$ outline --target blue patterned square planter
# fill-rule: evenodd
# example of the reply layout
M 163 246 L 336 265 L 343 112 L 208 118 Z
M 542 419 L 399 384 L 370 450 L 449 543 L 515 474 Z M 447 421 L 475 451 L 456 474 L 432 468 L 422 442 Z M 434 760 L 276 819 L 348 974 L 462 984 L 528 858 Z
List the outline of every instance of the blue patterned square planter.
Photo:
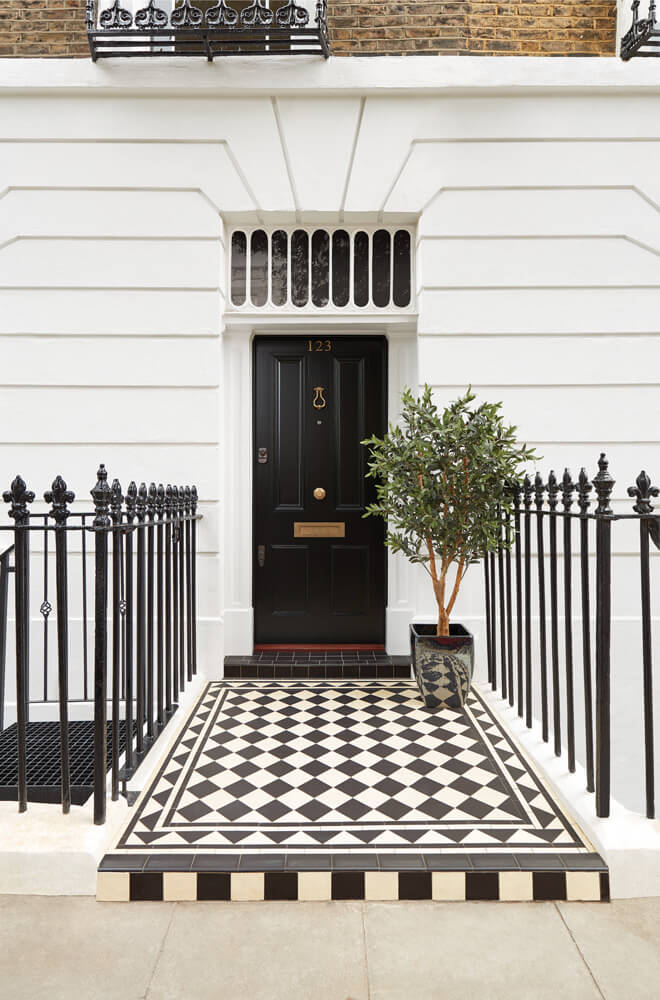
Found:
M 466 700 L 470 689 L 474 666 L 474 636 L 461 624 L 450 624 L 450 636 L 437 637 L 435 625 L 413 623 L 410 627 L 411 651 L 415 677 L 426 706 L 430 708 L 447 707 L 461 710 Z

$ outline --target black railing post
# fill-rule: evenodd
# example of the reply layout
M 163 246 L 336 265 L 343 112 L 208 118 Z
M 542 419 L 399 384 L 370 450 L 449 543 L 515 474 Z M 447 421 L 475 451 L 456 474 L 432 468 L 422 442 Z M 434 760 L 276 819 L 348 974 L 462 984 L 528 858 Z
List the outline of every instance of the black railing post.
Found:
M 650 553 L 649 536 L 653 528 L 653 521 L 647 516 L 652 514 L 653 508 L 650 499 L 660 495 L 660 489 L 652 485 L 648 475 L 643 470 L 636 480 L 636 486 L 628 488 L 628 495 L 636 499 L 633 509 L 639 515 L 640 543 L 640 561 L 642 628 L 644 733 L 645 747 L 645 780 L 646 812 L 647 818 L 655 818 L 654 720 L 653 701 L 652 623 L 651 612 L 650 567 Z
M 9 490 L 3 493 L 4 502 L 11 504 L 9 515 L 15 522 L 14 540 L 15 600 L 16 667 L 17 752 L 18 758 L 17 794 L 19 813 L 27 810 L 27 726 L 29 714 L 29 561 L 29 516 L 28 505 L 34 501 L 35 494 L 27 488 L 23 479 L 18 475 L 13 481 Z
M 491 612 L 489 558 L 488 553 L 485 553 L 483 558 L 484 572 L 485 602 L 486 645 L 487 665 L 487 678 L 489 683 L 492 683 L 491 619 Z
M 67 538 L 66 523 L 70 513 L 67 505 L 73 503 L 75 496 L 61 476 L 57 476 L 53 482 L 50 490 L 44 493 L 45 502 L 52 505 L 50 515 L 54 519 L 56 527 L 55 534 L 56 582 L 58 666 L 58 689 L 60 740 L 62 810 L 64 814 L 70 812 L 71 798 L 70 765 L 68 719 L 68 645 L 68 590 L 67 567 Z
M 134 666 L 133 649 L 134 596 L 133 587 L 133 525 L 136 517 L 137 487 L 132 480 L 128 487 L 125 499 L 127 529 L 125 537 L 124 555 L 125 559 L 125 600 L 126 606 L 124 622 L 126 655 L 125 662 L 125 768 L 127 775 L 131 774 L 134 766 L 133 743 L 134 694 L 133 673 Z
M 551 617 L 551 646 L 553 701 L 553 722 L 554 752 L 556 756 L 561 756 L 561 709 L 559 667 L 558 610 L 557 531 L 557 507 L 559 492 L 559 487 L 554 471 L 550 471 L 547 484 L 549 515 L 550 591 Z
M 192 669 L 194 676 L 197 672 L 197 589 L 196 585 L 197 567 L 197 523 L 196 519 L 197 515 L 198 495 L 196 486 L 194 484 L 191 489 L 191 512 L 193 520 L 191 522 L 191 604 L 192 626 Z
M 507 696 L 507 665 L 506 632 L 507 625 L 506 612 L 503 545 L 504 519 L 500 510 L 500 519 L 498 541 L 498 571 L 499 605 L 500 645 L 501 677 L 500 695 L 504 700 Z
M 185 539 L 184 507 L 185 502 L 184 487 L 180 486 L 176 491 L 178 499 L 178 540 L 179 572 L 178 576 L 179 582 L 179 612 L 178 616 L 179 626 L 179 651 L 180 685 L 181 690 L 185 688 L 186 679 L 185 656 Z
M 548 742 L 549 735 L 548 714 L 547 640 L 546 617 L 545 580 L 543 515 L 543 496 L 546 488 L 540 475 L 537 471 L 535 478 L 535 500 L 537 523 L 537 566 L 539 590 L 539 631 L 540 653 L 541 684 L 542 737 L 544 742 Z
M 566 673 L 567 737 L 568 767 L 571 773 L 575 773 L 575 743 L 574 698 L 573 648 L 572 615 L 572 519 L 570 515 L 573 493 L 575 487 L 569 470 L 565 469 L 562 481 L 563 527 L 564 606 L 565 660 Z
M 511 547 L 512 541 L 511 534 L 512 528 L 510 515 L 507 513 L 505 521 L 505 566 L 506 588 L 506 615 L 507 637 L 507 688 L 509 705 L 513 706 L 514 702 L 513 639 L 513 615 Z
M 532 616 L 531 593 L 531 512 L 533 488 L 529 475 L 525 475 L 523 483 L 524 527 L 524 596 L 525 618 L 525 723 L 528 729 L 532 726 L 533 693 L 532 676 Z
M 578 480 L 578 505 L 580 512 L 580 551 L 581 585 L 582 645 L 585 727 L 585 756 L 587 783 L 587 790 L 593 792 L 595 787 L 594 780 L 593 698 L 591 652 L 590 598 L 589 561 L 589 519 L 588 510 L 590 505 L 589 494 L 592 490 L 586 470 L 582 467 Z
M 517 711 L 520 718 L 523 714 L 523 621 L 522 598 L 522 569 L 521 546 L 521 513 L 520 509 L 521 493 L 521 487 L 519 482 L 514 482 L 513 487 L 514 517 L 515 576 L 516 586 L 516 668 L 517 690 Z
M 93 521 L 95 545 L 95 620 L 94 643 L 94 823 L 98 825 L 105 823 L 106 811 L 107 724 L 107 622 L 108 530 L 111 522 L 108 513 L 111 497 L 111 489 L 107 482 L 107 471 L 102 464 L 98 470 L 96 486 L 91 490 L 96 514 Z
M 615 481 L 608 472 L 608 462 L 603 452 L 598 462 L 599 472 L 592 481 L 598 498 L 596 513 L 597 606 L 596 611 L 596 814 L 602 818 L 610 815 L 611 760 L 610 709 L 611 659 L 611 532 L 612 514 L 610 500 Z
M 491 613 L 491 618 L 492 640 L 491 644 L 492 660 L 492 666 L 491 687 L 494 692 L 497 687 L 497 637 L 496 588 L 495 552 L 493 550 L 490 554 Z
M 193 641 L 192 604 L 192 569 L 191 546 L 191 492 L 190 487 L 186 486 L 184 491 L 185 517 L 185 542 L 186 556 L 185 560 L 186 570 L 186 626 L 187 648 L 187 678 L 190 683 L 193 673 Z
M 146 624 L 147 646 L 146 710 L 147 728 L 147 738 L 150 743 L 155 739 L 154 704 L 154 602 L 155 590 L 154 569 L 155 549 L 154 528 L 156 508 L 157 492 L 155 484 L 152 482 L 149 487 L 147 503 L 147 515 L 148 519 L 147 536 L 147 617 Z
M 112 685 L 111 750 L 111 796 L 113 801 L 118 800 L 119 794 L 120 706 L 121 654 L 121 536 L 120 531 L 123 497 L 120 482 L 115 478 L 112 483 L 110 509 L 113 528 L 112 535 Z
M 144 753 L 145 747 L 144 730 L 146 719 L 145 697 L 146 693 L 146 582 L 145 559 L 145 521 L 147 505 L 147 490 L 144 481 L 139 487 L 136 504 L 137 524 L 137 592 L 136 613 L 137 619 L 136 636 L 136 748 L 138 756 Z
M 165 687 L 164 664 L 164 528 L 165 493 L 164 486 L 160 483 L 157 490 L 156 503 L 157 526 L 156 531 L 157 538 L 156 551 L 156 631 L 157 669 L 157 719 L 159 732 L 165 727 Z
M 176 677 L 172 668 L 172 557 L 172 486 L 168 484 L 165 491 L 165 645 L 166 708 L 166 712 L 171 715 L 178 696 Z
M 183 691 L 183 679 L 180 675 L 179 670 L 179 562 L 180 531 L 178 489 L 174 485 L 171 490 L 170 516 L 172 524 L 172 649 L 174 698 L 178 700 L 179 690 Z
M 9 557 L 13 550 L 13 545 L 0 556 L 0 733 L 4 728 L 5 717 L 6 671 L 6 660 L 8 625 L 8 597 L 10 568 L 9 563 Z

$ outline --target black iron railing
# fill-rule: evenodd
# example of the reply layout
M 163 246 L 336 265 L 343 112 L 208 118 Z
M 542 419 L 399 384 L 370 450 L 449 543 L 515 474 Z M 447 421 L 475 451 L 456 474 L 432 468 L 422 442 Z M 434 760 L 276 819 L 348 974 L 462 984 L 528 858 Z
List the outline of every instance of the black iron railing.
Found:
M 639 18 L 640 0 L 633 0 L 632 7 L 632 23 L 628 31 L 622 36 L 620 52 L 622 59 L 627 60 L 634 56 L 660 56 L 660 28 L 656 16 L 656 0 L 649 0 L 648 18 Z
M 109 57 L 150 56 L 205 56 L 209 62 L 216 57 L 256 55 L 321 55 L 327 59 L 330 53 L 327 23 L 327 0 L 315 0 L 313 19 L 305 6 L 294 2 L 272 3 L 259 0 L 235 7 L 223 0 L 210 4 L 204 1 L 197 6 L 189 0 L 179 0 L 174 4 L 164 0 L 150 0 L 134 14 L 118 1 L 86 0 L 86 24 L 92 60 Z
M 651 544 L 660 549 L 660 513 L 654 513 L 651 500 L 660 493 L 643 471 L 627 492 L 633 500 L 632 511 L 614 513 L 610 505 L 614 482 L 603 453 L 592 481 L 583 468 L 576 484 L 567 469 L 560 483 L 552 471 L 545 483 L 540 473 L 512 490 L 512 515 L 503 519 L 500 550 L 484 559 L 488 674 L 489 682 L 532 728 L 535 709 L 540 716 L 543 741 L 552 739 L 556 756 L 566 751 L 569 772 L 576 771 L 576 684 L 582 684 L 584 752 L 587 791 L 595 791 L 597 816 L 609 816 L 611 791 L 612 542 L 613 526 L 630 520 L 639 524 L 640 629 L 638 651 L 629 649 L 629 673 L 641 667 L 646 816 L 655 818 L 655 790 L 651 583 Z M 576 677 L 575 660 L 581 660 L 581 678 Z M 574 569 L 574 556 L 579 556 L 579 574 Z M 595 553 L 595 577 L 590 567 Z M 573 585 L 579 575 L 579 592 Z
M 0 525 L 0 535 L 12 535 L 0 556 L 0 798 L 17 798 L 20 812 L 26 811 L 28 800 L 61 801 L 64 812 L 94 794 L 94 823 L 105 821 L 107 772 L 111 773 L 111 795 L 115 801 L 177 707 L 178 698 L 197 670 L 197 634 L 196 571 L 198 503 L 196 488 L 129 484 L 125 498 L 118 480 L 108 485 L 106 469 L 101 465 L 92 491 L 93 511 L 71 510 L 75 498 L 60 475 L 43 495 L 48 512 L 31 512 L 35 496 L 19 475 L 3 495 L 13 525 Z M 8 584 L 10 573 L 15 577 L 13 608 Z M 11 646 L 10 611 L 14 619 L 14 638 Z M 5 671 L 13 658 L 16 671 Z M 37 606 L 44 624 L 34 618 Z M 51 614 L 55 621 L 55 635 L 51 634 Z M 93 600 L 88 594 L 93 576 Z

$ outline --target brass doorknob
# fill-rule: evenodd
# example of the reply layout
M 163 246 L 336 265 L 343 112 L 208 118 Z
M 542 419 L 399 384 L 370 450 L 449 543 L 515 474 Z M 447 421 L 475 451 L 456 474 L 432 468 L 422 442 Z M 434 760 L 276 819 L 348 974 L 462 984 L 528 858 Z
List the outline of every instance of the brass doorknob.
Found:
M 325 499 L 326 493 L 325 489 L 319 487 L 314 489 L 313 494 L 314 498 L 319 501 Z

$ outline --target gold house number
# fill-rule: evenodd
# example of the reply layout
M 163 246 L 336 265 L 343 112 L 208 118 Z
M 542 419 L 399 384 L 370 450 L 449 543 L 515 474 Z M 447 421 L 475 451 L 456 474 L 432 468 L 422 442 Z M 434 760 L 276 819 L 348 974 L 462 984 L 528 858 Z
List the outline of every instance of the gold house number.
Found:
M 323 353 L 327 353 L 332 351 L 332 342 L 329 340 L 308 340 L 308 352 Z

